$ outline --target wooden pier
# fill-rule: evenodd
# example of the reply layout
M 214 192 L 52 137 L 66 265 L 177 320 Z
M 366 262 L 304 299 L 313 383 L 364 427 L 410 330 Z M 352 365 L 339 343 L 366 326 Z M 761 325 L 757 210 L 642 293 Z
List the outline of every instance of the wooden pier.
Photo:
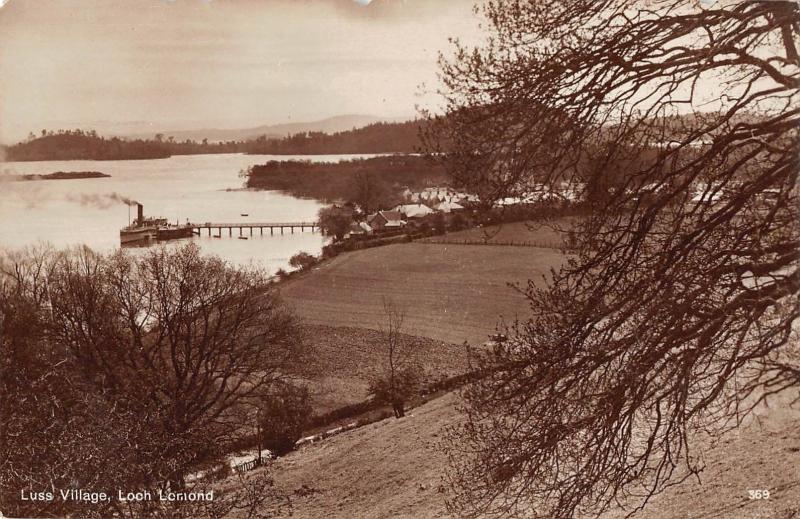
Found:
M 249 229 L 249 236 L 254 236 L 254 229 L 259 229 L 261 235 L 264 235 L 264 229 L 269 229 L 270 235 L 274 235 L 277 229 L 282 236 L 287 228 L 293 235 L 297 228 L 301 233 L 306 229 L 310 229 L 312 233 L 317 231 L 320 228 L 318 222 L 254 222 L 227 223 L 205 222 L 207 223 L 188 223 L 193 229 L 193 233 L 200 236 L 203 229 L 208 229 L 208 235 L 212 237 L 212 230 L 216 229 L 218 231 L 216 236 L 221 237 L 224 229 L 229 230 L 229 236 L 233 237 L 233 229 L 239 229 L 239 236 L 243 236 L 244 229 Z

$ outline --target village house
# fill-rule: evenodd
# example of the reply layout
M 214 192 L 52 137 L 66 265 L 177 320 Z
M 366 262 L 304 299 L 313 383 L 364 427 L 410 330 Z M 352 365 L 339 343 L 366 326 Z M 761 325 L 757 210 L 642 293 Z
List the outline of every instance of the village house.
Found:
M 444 201 L 435 206 L 434 209 L 439 212 L 448 213 L 463 211 L 465 208 L 460 204 L 456 202 L 452 201 Z
M 442 202 L 455 202 L 461 204 L 479 201 L 477 195 L 461 192 L 449 187 L 428 187 L 418 191 L 413 191 L 408 188 L 404 189 L 401 194 L 406 201 L 413 203 L 423 203 L 434 206 Z
M 513 206 L 520 205 L 531 205 L 548 202 L 553 202 L 574 203 L 582 199 L 585 194 L 585 185 L 578 183 L 572 184 L 564 182 L 557 186 L 553 187 L 549 185 L 541 184 L 534 185 L 528 190 L 519 194 L 519 196 L 510 196 L 497 200 L 494 204 L 495 207 Z
M 433 209 L 426 205 L 421 203 L 415 204 L 402 204 L 395 207 L 393 211 L 401 214 L 407 219 L 422 218 L 434 213 Z
M 385 211 L 381 210 L 371 215 L 367 219 L 367 223 L 373 232 L 378 232 L 384 230 L 400 229 L 406 225 L 406 223 L 399 212 L 394 210 L 390 211 Z
M 352 222 L 349 229 L 344 238 L 348 238 L 360 236 L 364 236 L 372 234 L 372 229 L 368 223 L 364 222 Z

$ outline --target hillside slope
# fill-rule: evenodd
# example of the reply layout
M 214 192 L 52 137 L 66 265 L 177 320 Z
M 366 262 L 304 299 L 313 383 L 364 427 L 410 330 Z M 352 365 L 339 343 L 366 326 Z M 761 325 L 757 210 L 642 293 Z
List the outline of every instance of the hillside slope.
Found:
M 277 486 L 292 497 L 294 518 L 313 518 L 334 517 L 367 519 L 388 518 L 424 518 L 449 517 L 444 510 L 441 475 L 446 461 L 437 446 L 445 427 L 457 419 L 455 395 L 447 395 L 412 411 L 407 417 L 399 420 L 387 419 L 329 439 L 278 460 L 274 466 L 273 475 Z M 307 488 L 306 492 L 297 492 L 304 484 Z
M 290 455 L 276 462 L 272 471 L 277 486 L 292 497 L 294 518 L 432 518 L 449 517 L 444 506 L 445 491 L 441 479 L 446 469 L 445 459 L 438 447 L 444 428 L 458 421 L 457 395 L 449 394 L 412 411 L 409 416 L 401 420 L 389 419 L 334 437 Z M 779 409 L 770 410 L 713 448 L 700 442 L 695 445 L 695 452 L 704 452 L 707 468 L 698 481 L 693 478 L 669 489 L 635 517 L 650 519 L 697 518 L 754 519 L 786 519 L 800 517 L 800 413 Z M 769 500 L 749 500 L 748 489 L 768 488 L 772 494 Z M 626 513 L 616 511 L 603 515 L 601 519 L 621 519 Z

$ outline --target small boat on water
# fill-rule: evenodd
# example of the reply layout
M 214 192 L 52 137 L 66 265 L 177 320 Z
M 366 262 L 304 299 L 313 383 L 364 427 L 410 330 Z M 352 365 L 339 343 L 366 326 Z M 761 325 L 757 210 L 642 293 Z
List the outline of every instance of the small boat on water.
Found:
M 238 239 L 242 240 L 246 240 L 249 238 L 246 236 L 239 236 Z
M 241 213 L 241 216 L 246 217 L 250 215 L 247 213 Z

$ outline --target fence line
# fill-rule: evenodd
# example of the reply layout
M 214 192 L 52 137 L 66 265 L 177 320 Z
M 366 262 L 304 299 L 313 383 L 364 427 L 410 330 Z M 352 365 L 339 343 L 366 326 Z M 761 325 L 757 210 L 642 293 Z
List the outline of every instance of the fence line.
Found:
M 482 376 L 483 372 L 480 370 L 473 371 L 453 376 L 434 382 L 427 384 L 419 390 L 419 396 L 424 397 L 440 391 L 449 391 L 461 386 L 474 379 Z M 356 421 L 323 432 L 318 434 L 302 438 L 296 442 L 295 447 L 296 449 L 308 444 L 312 444 L 339 434 L 359 428 L 368 424 Z M 233 466 L 233 470 L 238 473 L 243 473 L 267 464 L 272 459 L 269 454 L 261 459 L 257 458 L 250 461 Z M 368 402 L 373 403 L 373 399 L 362 402 L 362 405 Z M 420 405 L 427 403 L 424 399 Z M 346 408 L 355 406 L 343 406 Z
M 234 470 L 239 473 L 242 473 L 253 469 L 259 466 L 263 465 L 266 460 L 264 459 L 255 458 L 253 460 L 240 464 L 234 466 Z

